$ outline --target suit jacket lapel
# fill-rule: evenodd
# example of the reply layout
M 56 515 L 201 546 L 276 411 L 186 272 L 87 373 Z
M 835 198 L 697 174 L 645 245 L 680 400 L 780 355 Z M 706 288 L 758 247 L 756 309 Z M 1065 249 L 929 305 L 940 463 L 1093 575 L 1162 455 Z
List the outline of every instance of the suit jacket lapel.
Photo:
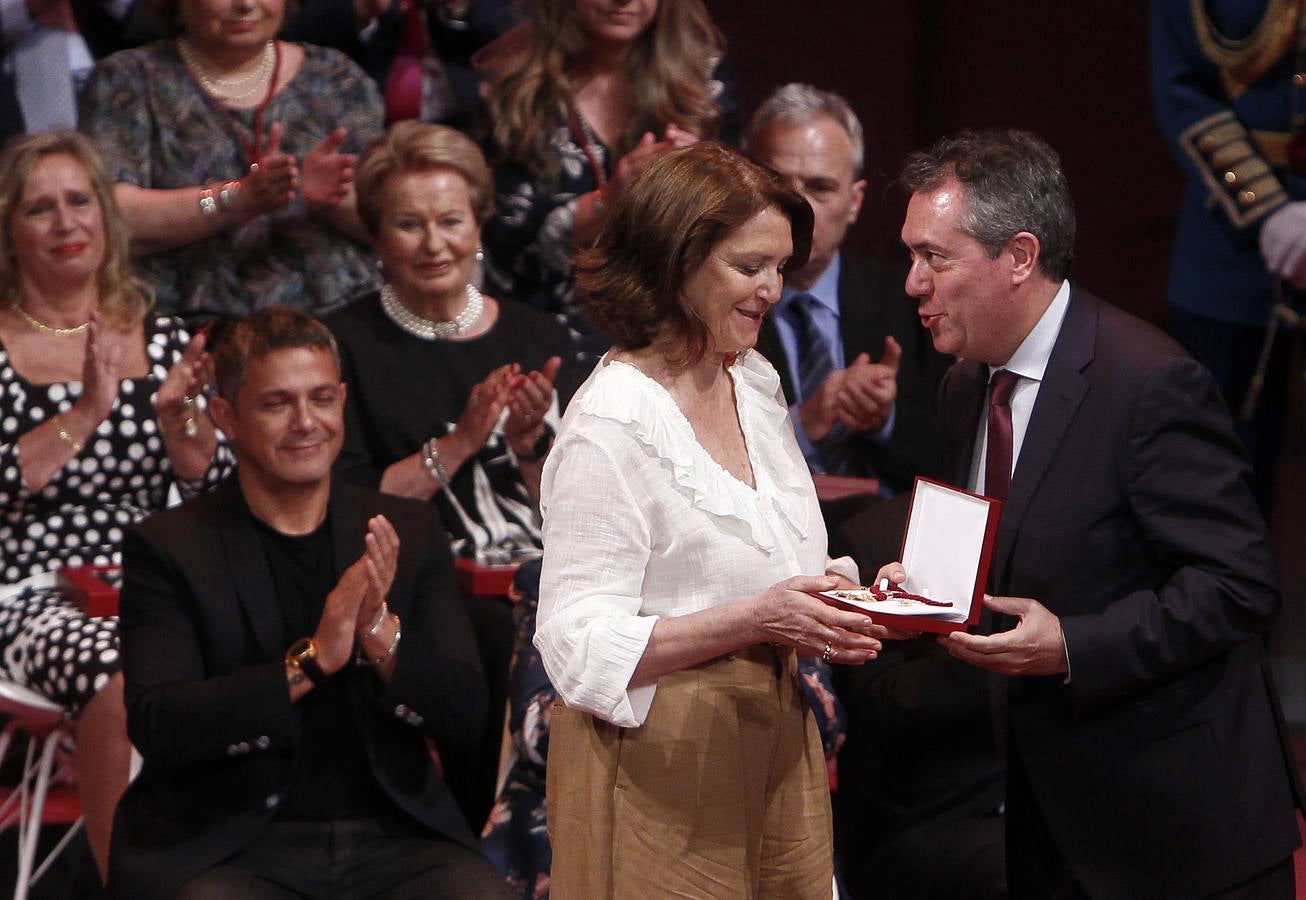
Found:
M 263 548 L 256 532 L 253 517 L 240 489 L 238 476 L 233 476 L 216 490 L 225 492 L 217 504 L 221 512 L 220 537 L 227 564 L 227 570 L 231 573 L 237 597 L 249 622 L 256 641 L 263 654 L 274 658 L 284 652 L 283 635 L 284 626 L 275 595 L 275 587 Z
M 1070 302 L 1047 366 L 1027 428 L 1002 515 L 994 561 L 998 577 L 993 584 L 1001 584 L 1020 524 L 1042 480 L 1046 474 L 1089 387 L 1082 371 L 1093 359 L 1099 311 L 1094 302 L 1072 288 Z

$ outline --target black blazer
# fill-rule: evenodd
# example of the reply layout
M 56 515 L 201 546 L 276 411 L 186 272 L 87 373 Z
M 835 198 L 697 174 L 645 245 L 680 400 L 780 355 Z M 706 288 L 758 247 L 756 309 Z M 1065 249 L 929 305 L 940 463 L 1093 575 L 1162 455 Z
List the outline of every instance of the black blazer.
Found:
M 0 146 L 12 136 L 25 132 L 25 123 L 17 97 L 15 80 L 10 70 L 9 51 L 3 40 L 0 40 Z
M 143 768 L 118 805 L 112 841 L 110 887 L 115 896 L 135 898 L 170 897 L 193 876 L 254 841 L 272 817 L 289 783 L 298 737 L 296 708 L 290 701 L 282 662 L 288 644 L 302 635 L 286 635 L 265 556 L 236 476 L 211 493 L 149 518 L 127 532 L 124 542 L 125 581 L 121 594 L 121 631 L 129 736 L 144 758 Z M 466 749 L 480 732 L 488 705 L 477 650 L 455 580 L 446 535 L 428 505 L 334 482 L 329 506 L 339 575 L 363 553 L 367 518 L 383 512 L 398 531 L 402 547 L 388 606 L 402 618 L 402 639 L 391 684 L 372 677 L 352 680 L 352 709 L 378 784 L 403 812 L 436 833 L 475 849 L 476 843 L 430 757 L 426 737 L 448 749 Z
M 909 489 L 916 474 L 939 475 L 942 457 L 939 445 L 936 406 L 938 386 L 953 358 L 935 351 L 929 332 L 919 324 L 916 301 L 904 294 L 906 264 L 842 255 L 839 281 L 840 329 L 846 362 L 867 351 L 875 362 L 883 356 L 885 336 L 892 335 L 902 347 L 894 432 L 884 447 L 864 437 L 853 438 L 857 469 L 849 474 L 881 478 L 898 493 Z M 787 401 L 792 404 L 797 393 L 791 377 L 789 363 L 770 315 L 764 320 L 756 349 L 772 361 L 780 376 Z
M 1004 509 L 990 576 L 992 593 L 1037 599 L 1061 618 L 1073 677 L 1014 677 L 1006 686 L 1008 755 L 1023 770 L 1053 837 L 1089 894 L 1106 897 L 1191 898 L 1224 889 L 1288 857 L 1300 841 L 1292 806 L 1302 800 L 1263 646 L 1280 604 L 1260 516 L 1247 486 L 1247 462 L 1210 374 L 1162 333 L 1075 288 L 1038 394 Z M 966 484 L 988 373 L 976 362 L 960 362 L 947 374 L 939 403 L 954 480 Z M 1017 853 L 1021 836 L 1009 827 L 1008 852 Z

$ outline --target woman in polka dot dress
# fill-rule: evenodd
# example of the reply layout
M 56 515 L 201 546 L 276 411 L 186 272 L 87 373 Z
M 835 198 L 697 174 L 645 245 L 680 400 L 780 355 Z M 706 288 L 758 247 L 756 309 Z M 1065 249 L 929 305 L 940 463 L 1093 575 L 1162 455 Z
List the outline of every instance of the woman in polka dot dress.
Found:
M 130 763 L 115 619 L 87 617 L 62 597 L 50 574 L 64 565 L 117 563 L 121 533 L 128 524 L 165 505 L 170 487 L 192 492 L 224 476 L 230 458 L 197 401 L 208 370 L 202 335 L 191 340 L 176 319 L 146 316 L 150 293 L 129 274 L 126 232 L 98 157 L 87 139 L 72 133 L 17 136 L 0 151 L 0 583 L 9 586 L 0 591 L 0 677 L 22 684 L 65 706 L 77 720 L 75 758 L 88 835 L 102 875 L 105 871 L 113 808 L 127 781 Z

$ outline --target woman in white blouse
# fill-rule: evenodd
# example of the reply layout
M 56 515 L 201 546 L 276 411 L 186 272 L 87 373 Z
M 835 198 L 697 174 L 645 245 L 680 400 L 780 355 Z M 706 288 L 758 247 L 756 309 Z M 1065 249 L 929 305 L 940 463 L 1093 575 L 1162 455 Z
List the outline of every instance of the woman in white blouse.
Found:
M 828 560 L 825 530 L 811 480 L 789 423 L 777 373 L 752 348 L 765 312 L 780 298 L 783 267 L 802 263 L 810 244 L 812 213 L 806 202 L 773 173 L 727 147 L 706 142 L 661 157 L 623 193 L 598 244 L 577 261 L 578 282 L 595 322 L 615 343 L 568 409 L 542 479 L 545 554 L 536 644 L 562 702 L 553 709 L 547 774 L 548 822 L 554 852 L 551 886 L 559 897 L 640 896 L 829 897 L 832 875 L 829 797 L 820 740 L 796 679 L 796 653 L 854 665 L 876 656 L 886 631 L 859 614 L 836 611 L 811 595 L 858 576 L 850 560 Z

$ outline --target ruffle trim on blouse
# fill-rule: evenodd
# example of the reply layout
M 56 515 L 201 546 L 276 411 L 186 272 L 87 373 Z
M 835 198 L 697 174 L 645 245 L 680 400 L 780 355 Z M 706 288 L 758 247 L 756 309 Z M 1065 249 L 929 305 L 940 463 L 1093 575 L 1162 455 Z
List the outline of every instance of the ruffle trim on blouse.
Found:
M 577 400 L 579 412 L 630 426 L 636 438 L 671 466 L 676 483 L 688 492 L 695 507 L 715 516 L 733 518 L 746 524 L 754 546 L 771 553 L 777 546 L 763 514 L 768 507 L 775 509 L 800 538 L 807 535 L 810 483 L 801 454 L 789 452 L 782 437 L 789 428 L 787 408 L 773 399 L 779 391 L 779 379 L 773 368 L 755 353 L 742 354 L 731 369 L 736 385 L 737 404 L 758 487 L 755 491 L 724 469 L 699 443 L 687 418 L 665 388 L 631 364 L 605 358 L 599 365 L 604 368 Z

